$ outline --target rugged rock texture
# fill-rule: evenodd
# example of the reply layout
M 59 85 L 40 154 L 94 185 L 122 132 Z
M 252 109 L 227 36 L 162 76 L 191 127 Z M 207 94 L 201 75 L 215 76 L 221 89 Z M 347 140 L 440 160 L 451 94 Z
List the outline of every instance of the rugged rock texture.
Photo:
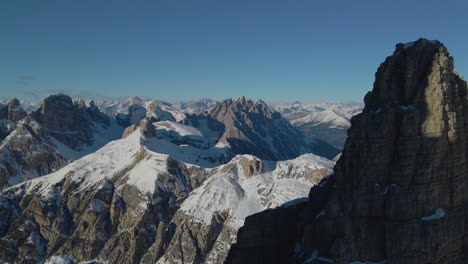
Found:
M 100 257 L 112 263 L 138 263 L 145 252 L 154 242 L 158 233 L 164 232 L 178 205 L 188 194 L 193 187 L 189 169 L 185 165 L 166 156 L 148 152 L 145 148 L 132 148 L 128 151 L 120 151 L 120 144 L 116 142 L 111 150 L 104 149 L 94 155 L 71 164 L 63 170 L 5 190 L 2 194 L 0 211 L 2 216 L 0 228 L 1 241 L 0 260 L 4 262 L 25 263 L 38 263 L 49 255 L 69 255 L 78 261 L 95 259 Z M 147 165 L 161 167 L 156 171 L 143 170 L 142 172 L 155 173 L 152 177 L 158 182 L 149 182 L 155 187 L 150 192 L 141 190 L 133 184 L 128 184 L 129 178 L 134 179 L 139 167 Z M 88 166 L 103 154 L 109 161 Z M 93 173 L 93 178 L 87 175 Z
M 14 122 L 12 122 L 6 119 L 0 119 L 0 143 L 12 132 L 16 129 L 16 123 Z
M 8 111 L 8 117 L 7 119 L 13 122 L 16 122 L 22 119 L 26 116 L 26 112 L 21 108 L 18 99 L 14 98 L 16 99 L 12 99 L 7 105 Z
M 148 138 L 155 137 L 156 135 L 156 130 L 154 126 L 151 121 L 147 118 L 145 118 L 141 120 L 140 125 L 140 130 L 142 134 L 143 135 Z
M 72 149 L 78 148 L 80 144 L 91 144 L 93 140 L 92 125 L 92 120 L 105 126 L 109 126 L 110 122 L 109 118 L 100 112 L 94 105 L 94 103 L 88 107 L 86 105 L 81 99 L 73 103 L 71 97 L 61 94 L 56 95 L 52 95 L 45 98 L 43 103 L 39 109 L 32 113 L 32 117 L 37 120 L 48 133 Z
M 127 127 L 124 131 L 122 135 L 122 138 L 126 138 L 127 137 L 139 128 L 138 127 L 137 125 L 131 125 Z
M 254 102 L 243 97 L 235 100 L 230 99 L 217 103 L 211 111 L 206 115 L 210 118 L 219 121 L 224 127 L 223 133 L 219 141 L 228 146 L 234 154 L 251 154 L 260 158 L 274 161 L 291 159 L 299 156 L 302 154 L 311 152 L 331 159 L 339 152 L 337 150 L 324 142 L 314 139 L 308 139 L 295 128 L 277 112 L 272 111 L 263 101 Z
M 161 263 L 223 263 L 230 247 L 236 240 L 236 235 L 246 216 L 266 208 L 274 208 L 280 206 L 291 206 L 283 204 L 292 199 L 305 197 L 309 187 L 317 183 L 332 171 L 333 162 L 314 155 L 309 154 L 290 161 L 280 161 L 275 163 L 263 161 L 250 155 L 241 155 L 237 156 L 227 164 L 211 170 L 212 176 L 205 181 L 199 188 L 194 190 L 181 206 L 174 218 L 175 232 L 165 253 Z M 308 177 L 320 171 L 328 173 L 324 174 L 319 173 L 315 177 Z
M 102 145 L 106 143 L 102 138 L 112 137 L 108 135 L 100 135 L 100 142 L 96 142 L 95 136 L 100 133 L 110 128 L 110 119 L 100 112 L 92 101 L 88 106 L 81 100 L 77 100 L 74 104 L 69 96 L 63 95 L 53 95 L 46 98 L 39 109 L 26 116 L 24 111 L 20 108 L 18 100 L 13 100 L 8 103 L 7 110 L 7 116 L 9 120 L 0 120 L 0 136 L 3 141 L 0 147 L 0 186 L 5 186 L 15 184 L 21 181 L 50 173 L 62 167 L 72 160 L 89 153 L 82 149 L 88 148 L 94 151 L 94 146 Z
M 11 100 L 5 105 L 0 105 L 0 119 L 10 120 L 8 121 L 16 122 L 20 120 L 26 116 L 26 112 L 21 108 L 18 99 L 15 98 Z
M 467 263 L 468 203 L 467 139 L 468 117 L 467 84 L 453 69 L 453 60 L 441 42 L 420 39 L 414 43 L 398 44 L 394 53 L 383 62 L 377 72 L 373 90 L 366 95 L 364 112 L 354 117 L 342 155 L 334 169 L 335 175 L 310 191 L 310 202 L 293 211 L 264 212 L 247 218 L 245 226 L 239 233 L 237 245 L 232 248 L 227 263 L 349 263 L 353 261 L 382 262 L 393 264 L 414 263 Z M 271 231 L 278 226 L 289 226 L 289 233 Z
M 12 132 L 15 130 L 18 121 L 22 120 L 27 114 L 21 107 L 19 102 L 16 98 L 11 100 L 5 105 L 0 105 L 0 143 Z
M 11 187 L 0 192 L 0 263 L 41 263 L 48 258 L 50 262 L 63 259 L 70 263 L 78 263 L 82 261 L 93 261 L 103 263 L 222 263 L 226 256 L 230 245 L 234 242 L 239 224 L 233 225 L 233 221 L 243 221 L 246 209 L 255 212 L 270 207 L 279 206 L 290 199 L 302 197 L 318 179 L 308 179 L 309 172 L 326 168 L 330 173 L 333 162 L 317 156 L 309 154 L 294 161 L 287 161 L 275 165 L 251 156 L 239 156 L 229 164 L 210 169 L 185 164 L 163 154 L 152 152 L 147 146 L 158 139 L 144 136 L 137 130 L 124 139 L 113 141 L 97 151 L 78 160 L 53 173 Z M 275 190 L 282 187 L 283 196 L 277 196 Z M 191 203 L 186 207 L 193 210 L 182 209 L 187 200 Z M 221 202 L 222 207 L 211 206 Z M 227 187 L 223 182 L 232 182 Z M 297 186 L 302 186 L 302 190 L 297 190 Z
M 22 122 L 17 124 L 14 130 L 0 147 L 0 186 L 6 186 L 18 183 L 26 179 L 36 177 L 39 175 L 44 175 L 62 167 L 68 163 L 68 159 L 57 153 L 55 146 L 36 122 L 32 118 L 28 116 Z

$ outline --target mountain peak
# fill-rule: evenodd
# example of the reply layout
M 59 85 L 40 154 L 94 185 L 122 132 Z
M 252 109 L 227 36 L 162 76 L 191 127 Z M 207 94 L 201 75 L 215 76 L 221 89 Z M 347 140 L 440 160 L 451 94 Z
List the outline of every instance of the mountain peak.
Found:
M 444 45 L 440 42 L 421 38 L 416 41 L 405 44 L 397 44 L 395 51 L 392 56 L 387 57 L 385 61 L 380 66 L 377 72 L 373 90 L 366 95 L 364 100 L 367 109 L 375 111 L 381 108 L 385 109 L 411 105 L 421 109 L 427 106 L 427 102 L 435 100 L 427 97 L 433 96 L 426 92 L 435 89 L 439 89 L 438 85 L 441 80 L 446 80 L 450 82 L 454 81 L 453 68 L 453 61 Z
M 319 259 L 325 259 L 330 263 L 444 263 L 448 262 L 465 263 L 467 258 L 463 243 L 468 232 L 467 225 L 456 225 L 467 221 L 466 209 L 468 204 L 467 150 L 468 118 L 467 85 L 453 70 L 453 61 L 443 43 L 422 39 L 410 44 L 399 44 L 394 54 L 386 59 L 378 69 L 373 91 L 366 95 L 364 111 L 352 118 L 347 140 L 342 154 L 334 168 L 334 174 L 310 191 L 308 204 L 298 209 L 271 211 L 248 217 L 237 238 L 238 246 L 232 247 L 228 263 L 245 263 L 250 259 L 261 259 L 266 263 L 313 263 Z M 276 230 L 276 226 L 290 228 L 282 234 Z
M 21 107 L 18 99 L 14 98 L 8 102 L 6 107 L 3 107 L 3 110 L 0 110 L 0 118 L 5 118 L 11 121 L 15 122 L 20 120 L 24 118 L 27 114 Z
M 310 143 L 307 138 L 278 113 L 271 110 L 266 103 L 260 100 L 256 102 L 252 100 L 242 97 L 237 99 L 228 99 L 217 103 L 213 109 L 207 114 L 209 118 L 213 119 L 223 124 L 224 128 L 223 134 L 220 141 L 230 145 L 234 153 L 243 154 L 252 154 L 262 159 L 277 161 L 294 158 L 305 153 L 311 152 L 331 158 L 338 153 L 335 149 L 327 144 L 320 142 Z
M 441 47 L 445 47 L 440 41 L 436 40 L 431 40 L 424 38 L 420 38 L 417 40 L 412 42 L 402 43 L 398 43 L 396 46 L 396 51 L 394 52 L 398 52 L 404 49 L 420 49 L 423 47 L 432 47 L 437 49 Z
M 19 107 L 20 105 L 20 103 L 18 99 L 16 98 L 14 98 L 10 100 L 7 105 L 10 107 Z

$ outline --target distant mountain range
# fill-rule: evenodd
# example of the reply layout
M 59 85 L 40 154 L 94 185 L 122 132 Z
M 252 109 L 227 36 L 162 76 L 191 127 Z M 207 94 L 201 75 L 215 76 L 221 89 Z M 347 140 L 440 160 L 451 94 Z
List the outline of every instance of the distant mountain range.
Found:
M 397 45 L 395 51 L 378 69 L 373 90 L 364 97 L 365 106 L 337 103 L 268 105 L 264 102 L 241 98 L 216 101 L 205 99 L 173 104 L 141 97 L 94 102 L 71 98 L 62 94 L 48 96 L 39 104 L 11 100 L 0 105 L 0 263 L 90 264 L 119 263 L 127 264 L 224 263 L 467 263 L 466 243 L 468 211 L 467 142 L 468 121 L 467 82 L 454 70 L 453 59 L 440 41 L 420 39 L 415 42 Z
M 132 97 L 123 102 L 87 102 L 60 94 L 47 97 L 35 110 L 27 112 L 21 108 L 19 101 L 13 100 L 0 107 L 2 122 L 1 162 L 1 183 L 5 188 L 0 194 L 0 247 L 7 250 L 0 250 L 0 260 L 6 262 L 20 262 L 71 263 L 90 260 L 114 263 L 218 263 L 223 262 L 246 216 L 270 208 L 289 205 L 291 200 L 304 199 L 312 186 L 331 173 L 334 162 L 330 161 L 339 151 L 323 141 L 305 136 L 278 113 L 262 101 L 255 102 L 244 97 L 217 102 L 205 99 L 195 102 L 171 105 L 165 102 Z
M 347 131 L 350 126 L 350 118 L 362 111 L 363 106 L 359 104 L 335 102 L 328 102 L 312 104 L 295 102 L 291 103 L 279 103 L 269 104 L 270 109 L 278 112 L 294 126 L 307 136 L 322 140 L 338 149 L 342 149 L 347 136 Z M 180 121 L 184 119 L 184 114 L 198 114 L 207 112 L 213 108 L 218 101 L 206 98 L 188 101 L 171 103 L 159 100 L 155 100 L 145 97 L 135 97 L 119 98 L 114 100 L 98 101 L 95 102 L 96 106 L 104 113 L 113 119 L 118 113 L 123 126 L 131 124 L 127 116 L 129 114 L 138 120 L 138 107 L 128 108 L 131 105 L 140 105 L 144 108 L 150 109 L 152 104 L 155 109 L 149 110 L 156 119 L 167 119 L 171 121 Z M 28 112 L 35 110 L 40 106 L 40 102 L 24 101 L 20 101 L 23 108 Z M 140 117 L 147 111 L 140 110 Z M 7 100 L 2 102 L 6 104 Z
M 273 109 L 281 113 L 286 119 L 290 121 L 293 126 L 297 128 L 305 134 L 309 136 L 321 139 L 335 147 L 335 148 L 342 149 L 347 137 L 347 131 L 350 126 L 350 120 L 352 116 L 359 114 L 362 110 L 363 106 L 354 104 L 331 102 L 329 103 L 307 104 L 297 103 L 276 105 Z
M 70 263 L 93 260 L 97 262 L 126 263 L 219 263 L 224 261 L 239 229 L 247 216 L 269 208 L 294 205 L 291 200 L 303 201 L 309 189 L 331 173 L 338 150 L 323 140 L 305 135 L 299 129 L 315 122 L 323 124 L 323 129 L 346 129 L 352 107 L 336 104 L 333 113 L 341 119 L 318 107 L 296 104 L 271 107 L 261 100 L 255 102 L 244 97 L 219 101 L 204 99 L 171 104 L 163 101 L 137 97 L 111 101 L 73 100 L 68 95 L 58 94 L 46 97 L 40 104 L 13 100 L 0 105 L 0 183 L 4 189 L 0 194 L 0 247 L 11 251 L 0 250 L 0 260 L 6 262 L 21 262 Z M 328 118 L 317 118 L 323 111 Z M 298 116 L 309 121 L 300 123 Z M 315 120 L 305 118 L 315 115 Z

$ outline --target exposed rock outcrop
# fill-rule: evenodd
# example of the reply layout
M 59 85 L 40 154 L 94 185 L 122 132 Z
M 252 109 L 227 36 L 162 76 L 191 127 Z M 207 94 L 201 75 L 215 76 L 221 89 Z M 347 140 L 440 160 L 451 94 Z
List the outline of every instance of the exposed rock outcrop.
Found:
M 0 148 L 0 186 L 5 186 L 15 184 L 25 180 L 50 173 L 64 166 L 69 162 L 86 154 L 107 143 L 105 139 L 114 140 L 110 125 L 110 119 L 100 111 L 91 101 L 88 107 L 83 100 L 77 100 L 74 104 L 69 96 L 60 94 L 47 97 L 39 109 L 26 116 L 24 111 L 19 107 L 19 101 L 15 99 L 9 102 L 7 108 L 7 116 L 9 120 L 0 120 L 0 137 L 5 137 Z M 96 135 L 100 135 L 99 142 L 96 142 Z
M 77 100 L 74 104 L 69 96 L 61 94 L 47 96 L 40 108 L 32 113 L 32 117 L 37 120 L 40 125 L 47 130 L 48 133 L 69 147 L 75 149 L 82 144 L 91 144 L 93 140 L 92 125 L 92 121 L 98 122 L 105 127 L 109 126 L 110 122 L 109 118 L 100 112 L 94 105 L 94 104 L 87 107 L 83 100 Z
M 334 169 L 334 175 L 310 191 L 310 202 L 292 211 L 282 210 L 265 212 L 249 217 L 238 235 L 238 243 L 231 250 L 227 263 L 350 263 L 354 261 L 397 264 L 410 263 L 467 263 L 468 205 L 468 149 L 467 145 L 468 119 L 467 83 L 453 70 L 453 61 L 444 45 L 438 41 L 420 39 L 414 43 L 398 44 L 394 53 L 381 64 L 377 72 L 373 90 L 366 95 L 364 112 L 354 117 L 342 155 Z M 271 231 L 278 226 L 288 226 L 289 233 Z
M 99 263 L 222 263 L 245 216 L 266 208 L 280 206 L 291 199 L 303 197 L 309 188 L 320 179 L 308 179 L 309 172 L 325 169 L 331 172 L 333 162 L 311 154 L 306 155 L 294 160 L 275 163 L 261 160 L 250 155 L 238 156 L 226 165 L 208 169 L 182 163 L 169 156 L 151 151 L 148 146 L 158 139 L 145 137 L 137 130 L 125 138 L 111 142 L 99 150 L 76 161 L 53 173 L 11 187 L 0 192 L 0 262 L 17 263 L 41 263 L 45 260 L 65 259 L 69 263 L 79 263 L 83 261 L 95 261 Z M 280 190 L 281 195 L 276 195 L 276 190 Z
M 8 112 L 8 120 L 15 122 L 16 122 L 24 118 L 27 114 L 21 107 L 19 102 L 17 98 L 13 99 L 7 104 Z
M 151 121 L 147 118 L 145 118 L 141 120 L 140 125 L 140 130 L 142 134 L 143 135 L 148 138 L 155 137 L 156 135 L 156 130 L 154 126 Z
M 145 106 L 145 102 L 144 102 L 138 97 L 132 97 L 127 100 L 125 104 L 126 108 L 127 108 L 125 113 L 117 113 L 116 115 L 116 119 L 119 124 L 124 127 L 127 127 L 131 125 L 139 125 L 140 121 L 147 115 L 147 110 Z
M 17 123 L 19 121 L 26 117 L 27 113 L 21 108 L 20 103 L 15 97 L 5 105 L 0 104 L 0 143 L 12 132 L 16 129 Z
M 122 138 L 126 138 L 127 137 L 139 128 L 138 127 L 137 125 L 131 125 L 127 127 L 124 131 L 122 135 Z
M 243 97 L 234 100 L 232 99 L 225 100 L 216 104 L 207 115 L 211 119 L 216 120 L 223 125 L 223 132 L 219 141 L 228 146 L 234 154 L 251 154 L 263 159 L 271 160 L 275 161 L 295 158 L 305 153 L 312 153 L 332 159 L 338 152 L 337 150 L 326 143 L 316 139 L 308 139 L 277 112 L 272 111 L 263 101 L 254 102 Z

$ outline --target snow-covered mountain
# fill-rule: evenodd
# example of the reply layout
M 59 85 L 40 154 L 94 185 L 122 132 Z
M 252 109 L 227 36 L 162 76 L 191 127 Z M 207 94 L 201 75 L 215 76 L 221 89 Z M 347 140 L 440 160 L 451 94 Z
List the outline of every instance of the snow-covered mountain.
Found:
M 172 104 L 172 107 L 182 112 L 189 114 L 197 114 L 205 112 L 210 110 L 216 105 L 217 101 L 207 98 L 200 98 L 200 99 L 188 101 L 184 101 L 178 102 Z
M 317 139 L 306 137 L 278 113 L 274 111 L 264 102 L 260 100 L 256 102 L 243 97 L 236 99 L 228 99 L 217 103 L 205 116 L 210 122 L 212 127 L 220 127 L 223 133 L 219 143 L 229 147 L 232 152 L 236 154 L 252 154 L 260 158 L 270 160 L 284 160 L 291 159 L 306 153 L 314 153 L 331 159 L 338 153 L 337 149 L 322 141 Z
M 21 109 L 19 100 L 0 106 L 0 134 L 3 138 L 0 148 L 2 163 L 0 170 L 3 185 L 15 185 L 0 192 L 0 248 L 13 250 L 0 250 L 0 260 L 6 262 L 69 262 L 94 260 L 100 262 L 121 263 L 222 263 L 246 216 L 270 208 L 293 205 L 288 201 L 307 198 L 308 190 L 331 172 L 334 162 L 314 154 L 332 158 L 338 151 L 325 142 L 305 136 L 278 113 L 262 101 L 254 102 L 243 97 L 216 102 L 207 99 L 186 103 L 172 104 L 147 98 L 131 97 L 124 101 L 88 102 L 78 99 L 74 102 L 67 95 L 54 95 L 46 98 L 39 108 L 28 113 Z
M 11 185 L 29 179 L 50 173 L 65 166 L 69 162 L 95 151 L 110 141 L 120 137 L 124 129 L 99 111 L 93 103 L 85 104 L 82 100 L 78 100 L 73 103 L 70 97 L 63 95 L 48 96 L 38 109 L 27 114 L 21 109 L 17 100 L 12 100 L 7 107 L 0 108 L 0 112 L 6 112 L 8 115 L 0 115 L 0 122 L 1 126 L 0 133 L 1 137 L 0 152 L 0 186 Z
M 350 126 L 350 121 L 351 117 L 361 112 L 363 108 L 361 105 L 350 104 L 335 102 L 330 103 L 306 104 L 297 102 L 290 104 L 280 104 L 274 106 L 274 110 L 279 112 L 297 128 L 307 135 L 313 137 L 321 139 L 335 147 L 335 148 L 342 149 L 347 136 L 347 131 Z
M 269 105 L 271 109 L 280 113 L 295 127 L 308 136 L 322 140 L 338 149 L 342 149 L 347 136 L 346 132 L 350 125 L 350 118 L 362 111 L 362 106 L 358 104 L 335 102 L 328 102 L 313 104 L 296 102 L 292 103 L 277 103 Z M 153 118 L 153 121 L 158 120 L 167 120 L 171 121 L 182 122 L 187 116 L 207 113 L 217 105 L 220 101 L 204 98 L 194 100 L 171 103 L 146 97 L 137 96 L 114 99 L 101 100 L 94 102 L 100 111 L 106 114 L 112 119 L 116 118 L 122 126 L 137 125 L 142 118 L 147 116 Z M 29 101 L 20 101 L 23 108 L 28 112 L 36 109 L 41 103 Z M 7 103 L 4 101 L 0 101 L 0 103 Z
M 224 164 L 238 154 L 252 154 L 262 159 L 278 161 L 292 159 L 307 153 L 314 153 L 331 159 L 339 152 L 324 142 L 304 136 L 279 114 L 273 111 L 262 101 L 255 102 L 244 98 L 224 100 L 216 103 L 212 100 L 204 99 L 183 104 L 179 103 L 177 109 L 168 103 L 147 98 L 131 97 L 124 101 L 88 102 L 78 99 L 74 102 L 67 95 L 54 95 L 46 98 L 37 110 L 27 113 L 21 109 L 19 100 L 0 107 L 0 135 L 3 140 L 0 149 L 2 163 L 0 167 L 0 185 L 10 185 L 58 170 L 70 162 L 95 151 L 110 141 L 120 138 L 125 128 L 124 136 L 137 129 L 143 119 L 154 124 L 157 136 L 152 150 L 169 155 L 180 161 L 208 168 Z
M 133 124 L 138 125 L 141 120 L 145 117 L 149 117 L 152 121 L 161 120 L 167 120 L 180 122 L 186 118 L 184 113 L 172 107 L 171 104 L 160 100 L 156 100 L 134 96 L 128 98 L 124 101 L 100 101 L 96 103 L 97 107 L 105 114 L 112 118 L 116 118 L 120 125 L 125 126 L 125 127 Z
M 214 167 L 225 163 L 238 154 L 251 154 L 263 159 L 276 161 L 292 159 L 307 153 L 315 153 L 331 159 L 337 154 L 337 150 L 323 142 L 305 137 L 279 114 L 274 112 L 262 101 L 255 102 L 242 98 L 234 100 L 230 99 L 218 103 L 208 112 L 197 114 L 182 114 L 185 118 L 178 121 L 174 118 L 159 118 L 149 115 L 147 111 L 143 118 L 154 122 L 157 137 L 154 147 L 155 152 L 167 154 L 180 161 L 205 167 Z M 165 108 L 171 117 L 177 116 L 174 109 Z M 137 126 L 130 126 L 127 131 L 134 131 Z
M 162 154 L 159 148 L 161 140 L 155 136 L 145 136 L 145 130 L 140 128 L 122 139 L 111 142 L 95 152 L 71 163 L 56 172 L 10 187 L 0 193 L 0 258 L 6 262 L 37 262 L 49 258 L 53 261 L 82 261 L 95 260 L 99 262 L 122 263 L 219 263 L 226 255 L 239 227 L 247 215 L 266 209 L 282 205 L 290 200 L 307 197 L 308 190 L 330 172 L 334 162 L 311 154 L 304 155 L 293 160 L 276 162 L 264 161 L 250 155 L 239 155 L 225 165 L 207 169 L 179 161 L 172 155 Z

